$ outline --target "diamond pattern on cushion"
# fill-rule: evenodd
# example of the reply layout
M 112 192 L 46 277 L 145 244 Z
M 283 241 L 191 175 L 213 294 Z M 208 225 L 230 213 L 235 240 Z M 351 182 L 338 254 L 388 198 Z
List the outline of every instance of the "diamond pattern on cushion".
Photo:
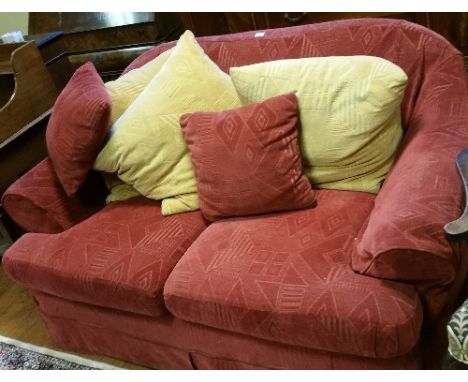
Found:
M 161 315 L 165 310 L 162 295 L 163 286 L 169 274 L 186 250 L 207 225 L 199 212 L 195 212 L 167 217 L 162 217 L 159 203 L 142 197 L 137 197 L 127 201 L 113 203 L 87 220 L 60 234 L 55 235 L 33 234 L 26 234 L 9 249 L 3 259 L 2 266 L 15 280 L 31 289 L 67 299 L 153 316 Z
M 339 191 L 319 190 L 317 194 L 317 207 L 312 209 L 219 221 L 208 227 L 189 249 L 168 278 L 165 288 L 166 306 L 175 316 L 184 320 L 288 344 L 329 351 L 371 357 L 389 358 L 407 353 L 417 343 L 422 319 L 421 307 L 416 291 L 410 286 L 355 274 L 350 267 L 350 249 L 357 233 L 373 206 L 374 196 L 370 194 Z
M 196 177 L 201 211 L 207 219 L 212 220 L 233 216 L 247 216 L 262 213 L 311 207 L 316 199 L 308 179 L 302 174 L 301 156 L 298 141 L 298 104 L 295 94 L 287 94 L 269 99 L 261 103 L 217 113 L 202 112 L 183 115 L 180 120 L 185 139 L 189 147 Z

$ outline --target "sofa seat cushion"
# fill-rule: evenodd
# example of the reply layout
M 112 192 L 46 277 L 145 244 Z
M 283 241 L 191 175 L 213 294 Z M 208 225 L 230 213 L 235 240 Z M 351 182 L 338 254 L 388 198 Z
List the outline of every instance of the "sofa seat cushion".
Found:
M 168 310 L 180 319 L 287 344 L 328 351 L 378 358 L 389 358 L 408 353 L 417 344 L 422 320 L 422 308 L 417 294 L 412 286 L 365 276 L 353 272 L 350 266 L 350 254 L 353 241 L 373 206 L 374 194 L 329 190 L 318 190 L 317 195 L 317 208 L 311 209 L 218 221 L 210 225 L 190 247 L 171 273 L 165 285 L 164 297 Z
M 38 234 L 26 234 L 9 249 L 3 258 L 2 267 L 17 281 L 30 289 L 74 301 L 152 316 L 158 316 L 165 312 L 162 293 L 164 284 L 169 274 L 189 246 L 205 228 L 207 224 L 199 211 L 167 217 L 162 217 L 160 203 L 140 196 L 126 201 L 113 203 L 83 222 L 62 233 L 54 235 Z

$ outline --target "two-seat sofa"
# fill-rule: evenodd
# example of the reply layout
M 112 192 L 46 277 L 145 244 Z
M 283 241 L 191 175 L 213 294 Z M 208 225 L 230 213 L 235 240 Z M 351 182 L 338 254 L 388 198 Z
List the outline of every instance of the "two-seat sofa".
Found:
M 457 304 L 468 267 L 465 243 L 449 243 L 444 236 L 443 225 L 459 216 L 464 204 L 463 188 L 455 166 L 455 156 L 468 142 L 467 84 L 461 54 L 440 36 L 418 25 L 398 20 L 367 19 L 334 22 L 272 30 L 199 38 L 200 45 L 223 70 L 262 61 L 315 56 L 370 55 L 382 57 L 400 66 L 410 78 L 402 105 L 402 123 L 406 134 L 393 166 L 379 194 L 318 189 L 316 208 L 223 220 L 208 225 L 199 211 L 163 217 L 158 202 L 141 197 L 104 205 L 104 199 L 88 198 L 102 193 L 102 181 L 89 181 L 75 198 L 66 197 L 47 158 L 15 183 L 3 196 L 4 208 L 28 233 L 15 243 L 4 256 L 2 266 L 15 280 L 30 289 L 55 345 L 67 350 L 101 354 L 160 369 L 233 369 L 242 368 L 298 369 L 439 368 L 446 351 L 446 323 Z M 126 71 L 136 68 L 174 45 L 167 42 L 137 58 Z

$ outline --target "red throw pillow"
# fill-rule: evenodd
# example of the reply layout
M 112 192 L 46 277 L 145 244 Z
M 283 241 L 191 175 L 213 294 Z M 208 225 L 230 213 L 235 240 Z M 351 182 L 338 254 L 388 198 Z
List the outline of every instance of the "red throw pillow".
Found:
M 96 157 L 105 141 L 110 125 L 111 101 L 103 82 L 92 63 L 88 62 L 77 69 L 57 99 L 47 127 L 46 140 L 49 156 L 55 171 L 67 195 L 71 196 L 76 193 L 86 178 L 88 172 L 92 167 Z
M 276 211 L 298 209 L 312 206 L 315 201 L 315 194 L 307 178 L 303 175 L 297 128 L 298 120 L 297 110 L 299 106 L 295 94 L 287 94 L 272 98 L 260 103 L 222 112 L 202 112 L 183 115 L 180 120 L 184 135 L 190 151 L 196 177 L 201 212 L 210 221 L 232 216 L 243 216 Z

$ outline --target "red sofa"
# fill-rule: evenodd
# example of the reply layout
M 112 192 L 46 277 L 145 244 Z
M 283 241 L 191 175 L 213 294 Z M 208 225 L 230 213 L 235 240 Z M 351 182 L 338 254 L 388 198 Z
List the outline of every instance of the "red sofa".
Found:
M 159 203 L 142 197 L 104 206 L 103 198 L 91 201 L 85 196 L 102 194 L 100 182 L 90 180 L 75 198 L 66 197 L 47 158 L 16 182 L 3 196 L 4 208 L 28 233 L 15 243 L 4 256 L 2 266 L 15 280 L 30 289 L 55 345 L 67 350 L 108 355 L 158 369 L 232 369 L 243 368 L 296 369 L 395 369 L 440 367 L 446 348 L 446 321 L 456 306 L 468 267 L 465 243 L 450 244 L 444 237 L 443 226 L 461 213 L 464 201 L 463 188 L 455 166 L 455 156 L 468 142 L 467 82 L 461 54 L 440 36 L 418 25 L 398 20 L 367 19 L 333 22 L 271 30 L 260 36 L 250 32 L 197 39 L 207 53 L 223 69 L 268 60 L 329 55 L 374 55 L 390 60 L 406 71 L 409 81 L 401 111 L 406 136 L 392 168 L 379 194 L 326 190 L 317 190 L 317 206 L 311 209 L 224 220 L 208 225 L 199 211 L 162 218 Z M 138 67 L 175 44 L 167 42 L 138 57 L 126 70 Z

